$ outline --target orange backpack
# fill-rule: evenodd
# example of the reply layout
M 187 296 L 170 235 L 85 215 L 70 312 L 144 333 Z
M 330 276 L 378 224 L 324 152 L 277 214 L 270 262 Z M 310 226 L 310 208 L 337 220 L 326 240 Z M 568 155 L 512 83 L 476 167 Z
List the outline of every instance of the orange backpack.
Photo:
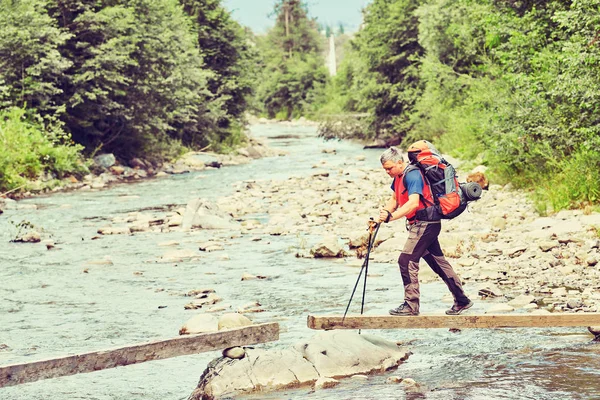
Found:
M 457 178 L 456 172 L 453 166 L 445 160 L 433 145 L 429 141 L 421 140 L 411 145 L 407 150 L 410 165 L 405 173 L 412 169 L 420 169 L 427 185 L 429 186 L 433 199 L 433 203 L 426 199 L 422 198 L 425 208 L 417 211 L 416 216 L 416 220 L 427 221 L 434 221 L 442 219 L 451 219 L 461 214 L 467 208 L 467 201 L 477 199 L 465 196 Z M 479 188 L 479 194 L 481 194 L 481 188 Z

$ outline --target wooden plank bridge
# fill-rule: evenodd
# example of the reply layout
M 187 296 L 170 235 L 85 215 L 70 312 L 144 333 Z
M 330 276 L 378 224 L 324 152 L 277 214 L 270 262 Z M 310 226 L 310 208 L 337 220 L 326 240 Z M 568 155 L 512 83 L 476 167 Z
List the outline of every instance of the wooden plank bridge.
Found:
M 506 328 L 529 327 L 581 327 L 600 326 L 600 313 L 556 313 L 552 314 L 537 314 L 457 315 L 453 316 L 441 315 L 397 316 L 383 315 L 348 315 L 344 320 L 342 316 L 308 316 L 307 324 L 309 328 L 319 330 L 346 329 L 421 329 L 444 328 L 456 329 L 469 328 Z
M 0 387 L 11 386 L 34 381 L 101 370 L 105 369 L 180 356 L 235 347 L 279 340 L 279 323 L 265 323 L 211 333 L 181 336 L 176 338 L 133 345 L 106 350 L 67 356 L 58 358 L 4 366 L 0 366 Z

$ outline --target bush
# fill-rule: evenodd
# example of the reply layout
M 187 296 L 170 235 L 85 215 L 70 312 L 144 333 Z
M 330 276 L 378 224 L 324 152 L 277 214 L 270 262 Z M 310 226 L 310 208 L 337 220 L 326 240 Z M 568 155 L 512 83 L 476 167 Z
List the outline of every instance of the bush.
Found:
M 582 146 L 579 150 L 568 157 L 555 162 L 553 168 L 557 172 L 541 182 L 545 182 L 537 192 L 536 197 L 539 202 L 544 202 L 548 203 L 554 211 L 562 209 L 585 207 L 586 205 L 597 204 L 600 200 L 600 154 L 594 149 L 587 148 Z
M 28 180 L 34 180 L 44 173 L 54 174 L 58 179 L 68 174 L 82 172 L 86 169 L 80 158 L 81 146 L 72 144 L 69 137 L 60 127 L 54 126 L 46 127 L 36 118 L 32 116 L 27 116 L 24 109 L 14 107 L 0 111 L 0 192 L 11 190 L 27 184 Z

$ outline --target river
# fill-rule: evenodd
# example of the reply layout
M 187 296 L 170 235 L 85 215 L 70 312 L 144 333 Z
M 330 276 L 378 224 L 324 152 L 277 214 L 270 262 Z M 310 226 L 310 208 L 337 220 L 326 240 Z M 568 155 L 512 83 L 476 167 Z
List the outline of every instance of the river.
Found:
M 250 315 L 254 322 L 280 322 L 281 341 L 262 345 L 266 348 L 288 346 L 315 334 L 305 326 L 307 314 L 342 314 L 359 271 L 355 268 L 345 268 L 332 261 L 295 257 L 293 250 L 308 239 L 299 235 L 268 236 L 264 239 L 215 231 L 144 233 L 96 237 L 98 228 L 117 218 L 136 212 L 163 213 L 183 206 L 196 196 L 215 201 L 240 189 L 242 181 L 261 179 L 285 179 L 292 176 L 307 176 L 323 158 L 322 149 L 335 148 L 337 155 L 327 159 L 327 168 L 342 168 L 346 161 L 365 154 L 367 166 L 377 167 L 380 150 L 363 150 L 360 145 L 348 142 L 325 142 L 318 138 L 314 126 L 252 125 L 252 134 L 265 139 L 270 146 L 285 149 L 289 155 L 256 160 L 249 164 L 196 172 L 119 185 L 100 191 L 62 193 L 19 201 L 17 210 L 6 210 L 0 221 L 0 365 L 37 360 L 177 336 L 180 326 L 195 313 L 182 307 L 191 300 L 181 295 L 198 288 L 212 288 L 234 309 L 253 300 L 261 303 L 266 312 Z M 600 344 L 591 342 L 584 329 L 517 329 L 467 330 L 457 333 L 442 329 L 368 332 L 405 343 L 414 354 L 398 370 L 363 381 L 348 379 L 332 389 L 312 393 L 309 388 L 254 396 L 248 398 L 384 399 L 600 399 Z M 43 381 L 0 389 L 0 400 L 44 398 L 51 399 L 187 399 L 209 361 L 219 355 L 217 351 Z M 401 299 L 401 280 L 396 266 L 372 263 L 365 313 L 384 314 Z M 227 243 L 223 252 L 202 253 L 197 260 L 172 263 L 157 262 L 166 250 L 157 244 L 170 240 L 179 243 L 177 248 L 197 251 L 198 243 L 215 238 Z M 57 243 L 50 251 L 42 244 L 11 243 L 20 221 L 28 221 Z M 422 285 L 422 312 L 448 308 L 441 300 L 447 289 L 440 282 Z M 384 381 L 391 375 L 410 377 L 422 385 L 423 391 L 412 394 Z M 244 272 L 270 277 L 266 280 L 239 281 Z M 358 311 L 360 292 L 353 303 Z M 256 220 L 265 220 L 267 215 L 255 215 Z

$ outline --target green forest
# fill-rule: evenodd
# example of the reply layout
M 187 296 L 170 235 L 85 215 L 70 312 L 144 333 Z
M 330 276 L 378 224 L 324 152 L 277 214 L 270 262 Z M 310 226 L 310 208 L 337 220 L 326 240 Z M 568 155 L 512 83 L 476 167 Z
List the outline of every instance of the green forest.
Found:
M 362 28 L 352 33 L 322 25 L 310 15 L 309 2 L 298 0 L 274 0 L 273 26 L 265 35 L 257 35 L 235 21 L 219 0 L 0 0 L 0 192 L 21 187 L 44 173 L 59 178 L 86 173 L 91 156 L 111 151 L 124 163 L 137 156 L 156 166 L 189 150 L 206 149 L 227 153 L 243 143 L 248 114 L 282 121 L 303 117 L 321 122 L 320 133 L 325 138 L 370 140 L 381 139 L 404 146 L 418 139 L 431 140 L 443 151 L 463 160 L 467 166 L 486 165 L 490 180 L 532 193 L 541 214 L 567 208 L 593 208 L 600 202 L 600 0 L 372 0 L 364 10 Z M 336 76 L 330 76 L 324 60 L 329 36 L 333 34 L 342 51 Z

